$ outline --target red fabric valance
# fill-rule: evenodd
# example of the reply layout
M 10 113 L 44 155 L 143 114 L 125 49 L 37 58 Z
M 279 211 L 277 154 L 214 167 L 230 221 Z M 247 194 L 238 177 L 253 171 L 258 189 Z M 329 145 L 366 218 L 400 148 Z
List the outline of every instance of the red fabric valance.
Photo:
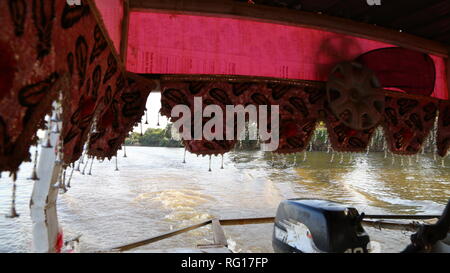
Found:
M 232 106 L 255 104 L 280 105 L 280 144 L 276 153 L 295 153 L 304 151 L 307 147 L 318 121 L 325 121 L 332 149 L 339 152 L 362 152 L 366 150 L 376 128 L 381 125 L 384 129 L 388 147 L 392 153 L 402 155 L 412 155 L 420 152 L 423 144 L 432 129 L 436 119 L 439 101 L 435 99 L 404 94 L 396 92 L 386 91 L 384 113 L 381 122 L 372 128 L 364 130 L 357 130 L 347 127 L 333 113 L 328 106 L 324 83 L 299 82 L 286 82 L 263 79 L 259 82 L 252 82 L 237 78 L 229 79 L 221 78 L 206 80 L 179 80 L 174 79 L 162 81 L 162 114 L 170 118 L 172 108 L 176 105 L 187 105 L 194 113 L 193 97 L 202 97 L 205 106 L 209 104 L 221 105 L 224 101 Z M 236 142 L 231 141 L 225 142 L 203 140 L 183 141 L 190 152 L 203 155 L 223 154 L 231 150 Z M 446 123 L 446 115 L 450 113 L 450 105 L 442 101 L 439 120 L 438 146 L 440 155 L 445 155 L 450 145 L 450 122 Z M 219 88 L 221 95 L 217 98 L 213 95 L 213 91 L 217 93 Z

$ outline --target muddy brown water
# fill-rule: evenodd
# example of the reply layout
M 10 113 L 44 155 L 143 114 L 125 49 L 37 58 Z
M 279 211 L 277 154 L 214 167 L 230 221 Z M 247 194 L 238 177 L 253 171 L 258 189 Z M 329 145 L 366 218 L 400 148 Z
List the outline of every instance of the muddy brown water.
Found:
M 221 158 L 213 158 L 212 172 L 208 172 L 208 159 L 188 154 L 186 164 L 182 164 L 184 149 L 170 148 L 127 147 L 128 158 L 119 157 L 120 171 L 116 172 L 114 161 L 94 162 L 92 177 L 75 172 L 72 182 L 72 188 L 58 199 L 58 214 L 66 239 L 81 234 L 81 252 L 94 251 L 149 238 L 156 235 L 215 217 L 224 219 L 274 216 L 278 205 L 282 200 L 299 197 L 327 199 L 350 205 L 368 214 L 440 214 L 450 196 L 450 160 L 445 161 L 446 167 L 442 167 L 441 162 L 434 162 L 432 155 L 421 155 L 416 163 L 416 157 L 401 159 L 397 156 L 393 165 L 391 157 L 384 159 L 384 153 L 356 154 L 351 157 L 346 153 L 341 161 L 341 155 L 336 155 L 334 161 L 330 163 L 331 155 L 324 152 L 312 152 L 307 154 L 307 160 L 303 163 L 303 154 L 299 154 L 296 161 L 293 156 L 288 157 L 274 156 L 260 152 L 231 152 L 225 156 L 225 170 L 220 170 Z M 8 213 L 10 207 L 11 181 L 5 173 L 0 180 L 0 214 L 0 252 L 31 252 L 31 224 L 28 205 L 33 183 L 26 179 L 31 173 L 32 163 L 24 163 L 19 174 L 17 208 L 22 217 L 15 219 L 8 219 L 3 216 Z M 237 252 L 272 252 L 271 240 L 272 224 L 224 228 L 231 248 Z M 212 234 L 209 226 L 135 250 L 139 252 L 164 248 L 184 248 L 212 242 Z M 381 231 L 374 229 L 367 229 L 372 240 L 381 243 L 383 252 L 399 251 L 408 243 L 410 233 L 397 231 Z

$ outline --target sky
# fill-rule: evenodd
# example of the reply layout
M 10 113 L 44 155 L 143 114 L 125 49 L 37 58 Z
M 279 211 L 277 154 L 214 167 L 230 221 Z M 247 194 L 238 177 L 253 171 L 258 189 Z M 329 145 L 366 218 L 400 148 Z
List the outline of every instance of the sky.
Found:
M 143 124 L 143 132 L 144 132 L 149 128 L 165 128 L 167 125 L 167 118 L 162 116 L 159 117 L 160 122 L 160 126 L 159 127 L 157 126 L 158 122 L 159 111 L 161 108 L 161 93 L 159 92 L 153 92 L 149 95 L 146 106 L 148 111 L 148 120 L 149 124 L 147 125 L 145 124 L 146 118 L 145 114 L 142 118 Z M 139 132 L 140 134 L 140 126 L 134 128 L 134 132 Z

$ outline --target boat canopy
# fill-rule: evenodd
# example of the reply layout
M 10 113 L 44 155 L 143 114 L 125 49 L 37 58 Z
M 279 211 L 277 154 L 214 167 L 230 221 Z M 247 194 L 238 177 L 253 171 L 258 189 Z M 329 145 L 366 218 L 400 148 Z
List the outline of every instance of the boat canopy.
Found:
M 174 106 L 182 104 L 192 109 L 194 97 L 202 97 L 206 105 L 280 105 L 280 145 L 276 153 L 296 153 L 306 149 L 316 127 L 321 121 L 326 125 L 333 150 L 344 152 L 365 152 L 376 127 L 383 126 L 389 149 L 395 154 L 410 155 L 418 153 L 429 134 L 436 127 L 436 147 L 440 156 L 445 156 L 450 145 L 449 59 L 450 35 L 450 5 L 448 1 L 434 1 L 430 8 L 441 13 L 440 19 L 433 21 L 420 4 L 402 0 L 372 8 L 364 0 L 321 1 L 313 0 L 303 1 L 301 6 L 285 1 L 221 1 L 91 0 L 69 1 L 7 0 L 0 3 L 0 171 L 16 172 L 22 162 L 30 160 L 29 147 L 37 142 L 37 130 L 51 127 L 44 118 L 59 106 L 62 110 L 56 119 L 63 122 L 60 139 L 64 163 L 71 164 L 78 160 L 86 146 L 88 155 L 104 159 L 114 157 L 133 127 L 140 122 L 146 108 L 147 97 L 151 91 L 162 93 L 162 114 L 176 121 L 170 114 Z M 205 155 L 222 154 L 231 150 L 237 141 L 201 139 L 183 141 L 190 152 Z M 364 98 L 356 98 L 354 80 L 366 85 Z M 269 7 L 277 3 L 286 3 L 285 7 Z M 340 13 L 338 7 L 350 5 Z

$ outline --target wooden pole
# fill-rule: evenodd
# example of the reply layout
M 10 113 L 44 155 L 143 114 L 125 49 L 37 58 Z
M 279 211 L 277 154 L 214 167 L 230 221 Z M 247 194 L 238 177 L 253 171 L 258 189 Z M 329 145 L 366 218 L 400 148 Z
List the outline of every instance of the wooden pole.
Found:
M 32 244 L 32 248 L 34 252 L 43 253 L 52 253 L 56 251 L 55 246 L 59 229 L 59 225 L 57 215 L 56 203 L 58 195 L 58 189 L 55 185 L 58 179 L 58 176 L 62 168 L 62 162 L 57 159 L 57 154 L 54 148 L 59 140 L 60 134 L 58 131 L 52 132 L 52 127 L 48 128 L 49 133 L 46 141 L 50 142 L 52 147 L 42 146 L 37 170 L 37 174 L 40 179 L 35 181 L 31 197 L 30 208 L 32 224 L 32 233 L 33 237 Z
M 234 219 L 220 220 L 220 224 L 224 226 L 234 226 L 241 225 L 260 224 L 269 224 L 274 223 L 275 219 L 274 217 L 267 217 L 263 218 L 259 218 L 239 219 Z
M 212 219 L 204 222 L 184 228 L 180 229 L 170 232 L 145 240 L 126 245 L 114 248 L 110 251 L 115 252 L 121 252 L 137 248 L 146 245 L 160 241 L 180 234 L 185 233 L 189 231 L 194 230 L 212 223 Z
M 361 223 L 365 226 L 367 226 L 379 229 L 387 229 L 392 230 L 405 231 L 416 232 L 421 226 L 422 225 L 416 222 L 407 223 L 393 222 L 377 221 L 363 220 Z
M 448 97 L 449 95 L 448 99 L 450 100 L 450 48 L 449 51 L 449 56 L 447 58 L 446 73 L 447 71 L 447 85 Z
M 401 220 L 422 220 L 439 219 L 440 217 L 440 215 L 364 215 L 363 219 L 378 219 Z
M 102 251 L 105 252 L 121 252 L 133 249 L 169 238 L 189 231 L 194 230 L 207 225 L 212 224 L 213 228 L 214 240 L 215 245 L 222 245 L 226 246 L 227 241 L 225 235 L 221 226 L 232 226 L 258 224 L 273 224 L 275 220 L 275 217 L 266 217 L 262 218 L 227 219 L 223 220 L 214 219 L 208 220 L 201 223 L 167 233 L 145 240 L 114 248 L 110 250 Z M 400 222 L 372 221 L 373 220 L 361 220 L 363 225 L 379 229 L 385 229 L 416 232 L 422 225 L 415 222 L 408 223 Z M 401 219 L 400 217 L 395 219 Z
M 129 0 L 125 0 L 123 3 L 124 16 L 123 16 L 121 33 L 121 37 L 120 54 L 123 62 L 126 66 L 127 60 L 128 38 L 129 23 L 130 19 L 129 15 L 130 11 Z

